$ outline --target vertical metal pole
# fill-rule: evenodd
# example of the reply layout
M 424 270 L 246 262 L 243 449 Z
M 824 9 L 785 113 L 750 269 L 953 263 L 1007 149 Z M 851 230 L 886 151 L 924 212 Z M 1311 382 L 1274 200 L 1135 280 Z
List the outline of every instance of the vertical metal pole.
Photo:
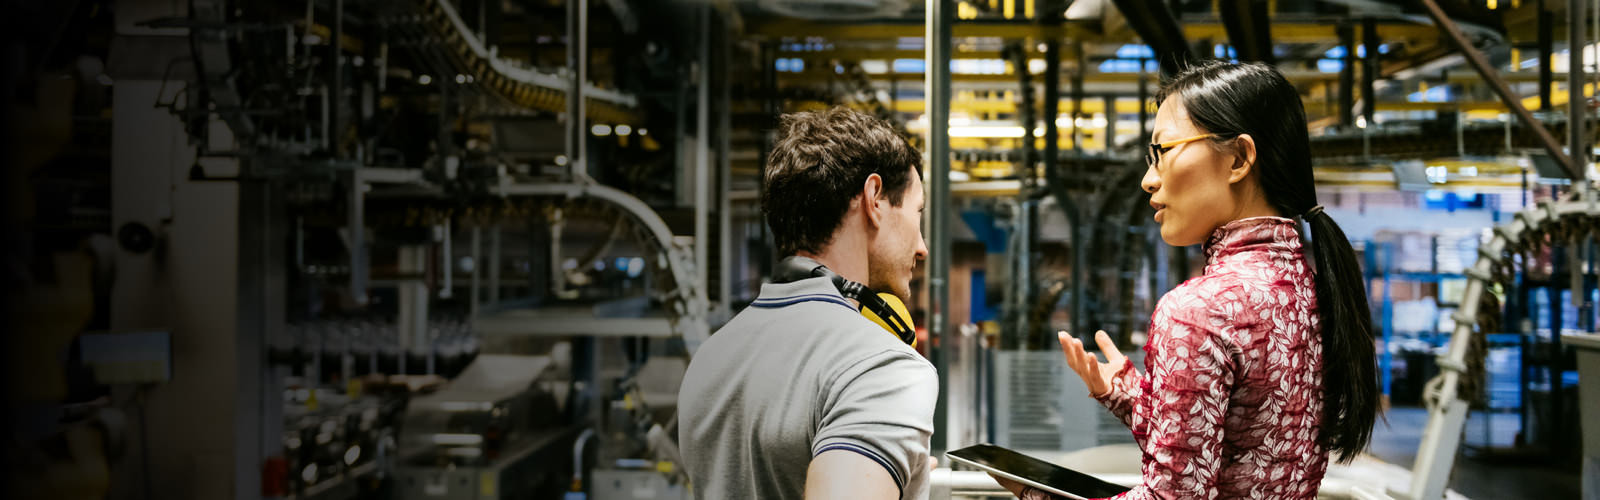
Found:
M 1148 75 L 1144 68 L 1145 60 L 1141 58 L 1138 82 L 1138 101 L 1139 105 L 1138 112 L 1139 130 L 1138 135 L 1140 143 L 1146 141 L 1150 134 L 1149 129 L 1149 111 L 1150 105 L 1149 101 L 1150 97 L 1148 90 Z
M 777 74 L 775 67 L 777 48 L 775 42 L 768 41 L 761 44 L 761 87 L 764 91 L 761 100 L 763 122 L 769 131 L 760 135 L 760 154 L 757 164 L 764 167 L 772 147 L 774 135 L 770 130 L 775 129 L 778 119 L 778 97 Z M 760 244 L 757 248 L 771 248 L 768 228 L 763 221 L 752 226 Z M 769 276 L 775 263 L 773 255 L 767 255 L 757 261 L 759 276 Z M 764 188 L 764 168 L 758 168 L 756 179 L 758 193 Z
M 1584 96 L 1584 72 L 1583 49 L 1587 46 L 1585 24 L 1587 16 L 1585 0 L 1568 0 L 1568 25 L 1569 68 L 1568 73 L 1568 151 L 1575 174 L 1574 185 L 1575 189 L 1585 185 L 1590 155 L 1590 145 L 1585 139 L 1585 128 L 1587 116 L 1586 107 L 1588 99 Z
M 1347 23 L 1342 23 L 1336 28 L 1340 44 L 1345 50 L 1342 67 L 1339 76 L 1340 102 L 1339 107 L 1340 125 L 1347 130 L 1355 125 L 1354 108 L 1354 91 L 1355 47 L 1353 26 Z
M 1052 37 L 1044 42 L 1043 103 L 1041 117 L 1044 123 L 1044 147 L 1041 160 L 1041 166 L 1050 185 L 1049 189 L 1056 193 L 1064 192 L 1065 186 L 1055 185 L 1061 182 L 1059 159 L 1059 126 L 1057 122 L 1060 114 L 1060 42 Z M 1021 338 L 1020 350 L 1026 350 L 1040 342 L 1038 334 L 1049 335 L 1044 331 L 1049 328 L 1030 325 L 1030 330 L 1023 332 L 1025 336 Z M 1057 197 L 1056 203 L 1071 214 L 1070 200 Z M 1021 305 L 1023 314 L 1027 314 L 1032 305 L 1024 301 Z M 1028 275 L 1022 279 L 1032 279 Z
M 427 345 L 429 296 L 426 284 L 420 279 L 411 277 L 411 275 L 426 271 L 428 248 L 424 245 L 407 245 L 399 247 L 397 268 L 403 276 L 398 287 L 398 343 L 401 359 L 406 359 L 413 350 L 420 353 L 422 348 Z M 402 360 L 401 367 L 406 366 Z M 409 373 L 405 369 L 401 373 Z
M 949 181 L 950 163 L 949 124 L 951 76 L 950 70 L 954 0 L 927 0 L 925 26 L 926 98 L 928 123 L 928 167 L 930 255 L 928 264 L 930 313 L 929 327 L 932 358 L 939 378 L 940 388 L 934 418 L 935 431 L 932 437 L 931 450 L 937 456 L 947 450 L 948 344 L 954 337 L 948 334 L 949 313 L 950 241 L 950 188 Z
M 474 224 L 471 231 L 471 257 L 472 267 L 470 273 L 469 312 L 469 318 L 476 317 L 480 303 L 480 292 L 481 284 L 480 280 L 481 270 L 484 263 L 481 257 L 482 243 L 482 230 L 478 224 Z
M 1375 84 L 1380 68 L 1378 61 L 1379 43 L 1375 20 L 1371 18 L 1362 19 L 1362 43 L 1365 55 L 1362 59 L 1362 96 L 1363 100 L 1362 115 L 1370 128 L 1375 124 L 1375 114 L 1377 98 Z
M 568 36 L 567 59 L 569 82 L 567 97 L 567 140 L 566 149 L 569 170 L 575 178 L 587 176 L 586 161 L 586 99 L 584 95 L 584 86 L 587 81 L 588 0 L 567 0 L 567 30 Z
M 497 221 L 490 232 L 490 251 L 488 260 L 484 263 L 488 272 L 488 292 L 487 303 L 491 306 L 497 306 L 500 300 L 501 290 L 500 282 L 502 242 L 500 225 Z
M 717 134 L 718 138 L 718 202 L 719 224 L 718 236 L 719 242 L 719 291 L 720 305 L 723 311 L 731 311 L 734 279 L 733 274 L 733 228 L 730 192 L 731 174 L 730 144 L 731 126 L 731 73 L 729 69 L 731 58 L 731 39 L 726 23 L 719 16 L 716 21 L 717 47 L 717 69 L 723 76 L 719 79 L 718 118 Z
M 695 274 L 698 281 L 697 286 L 699 290 L 708 291 L 710 269 L 708 265 L 709 246 L 710 178 L 711 169 L 710 156 L 710 87 L 712 76 L 710 61 L 711 55 L 710 28 L 712 7 L 709 1 L 701 7 L 700 18 L 701 33 L 696 64 L 697 72 L 696 117 L 693 209 Z
M 1035 125 L 1039 117 L 1035 110 L 1035 101 L 1027 55 L 1028 51 L 1024 45 L 1019 43 L 1016 47 L 1016 53 L 1013 58 L 1015 69 L 1019 78 L 1019 88 L 1018 117 L 1023 131 L 1020 154 L 1022 167 L 1019 171 L 1021 185 L 1025 188 L 1020 195 L 1025 198 L 1031 195 L 1031 191 L 1037 178 L 1036 166 L 1038 161 L 1036 147 Z M 1054 118 L 1046 118 L 1048 122 Z
M 1081 43 L 1073 43 L 1075 66 L 1071 81 L 1072 111 L 1071 115 L 1072 147 L 1075 159 L 1075 170 L 1080 173 L 1086 168 L 1082 144 L 1085 131 L 1079 125 L 1079 119 L 1088 116 L 1084 111 L 1084 79 L 1087 63 L 1086 54 Z
M 1115 150 L 1116 142 L 1117 111 L 1116 106 L 1116 96 L 1107 94 L 1104 98 L 1104 109 L 1103 113 L 1106 121 L 1104 143 L 1105 141 L 1105 150 L 1108 156 Z
M 1095 213 L 1093 208 L 1076 206 L 1072 208 L 1079 213 L 1073 224 L 1073 280 L 1071 297 L 1073 334 L 1085 339 L 1092 338 L 1087 320 L 1087 302 L 1086 298 L 1089 279 L 1089 254 L 1092 244 Z M 1082 131 L 1077 122 L 1082 113 L 1084 98 L 1084 77 L 1088 63 L 1081 41 L 1073 44 L 1076 64 L 1071 80 L 1072 110 L 1071 120 L 1075 171 L 1081 177 L 1087 169 L 1082 144 Z M 1048 337 L 1045 341 L 1047 351 L 1050 344 Z M 1072 200 L 1063 199 L 1057 202 L 1066 203 Z
M 344 90 L 344 80 L 342 64 L 343 56 L 343 48 L 341 44 L 344 30 L 343 26 L 344 0 L 334 0 L 333 27 L 329 48 L 331 53 L 330 64 L 332 68 L 331 85 L 329 92 L 330 117 L 329 122 L 331 129 L 324 131 L 336 158 L 343 159 L 345 155 L 342 141 L 345 97 Z
M 347 210 L 348 218 L 347 225 L 350 269 L 349 292 L 354 302 L 363 305 L 367 303 L 368 267 L 367 249 L 365 241 L 364 214 L 364 193 L 368 185 L 359 169 L 353 173 Z
M 453 295 L 453 244 L 454 244 L 452 223 L 450 219 L 446 219 L 441 226 L 441 256 L 439 268 L 442 274 L 442 282 L 438 295 L 441 299 L 450 299 Z
M 1059 160 L 1059 128 L 1057 122 L 1060 112 L 1059 107 L 1060 95 L 1060 44 L 1058 40 L 1051 39 L 1044 42 L 1045 48 L 1044 53 L 1045 67 L 1043 83 L 1044 91 L 1041 116 L 1044 126 L 1044 147 L 1041 164 L 1044 171 L 1052 173 L 1057 172 Z M 1057 201 L 1065 204 L 1064 200 Z
M 1037 103 L 1028 65 L 1028 49 L 1024 44 L 1018 43 L 1012 56 L 1019 79 L 1019 95 L 1018 110 L 1023 133 L 1018 173 L 1022 188 L 1017 195 L 1018 225 L 1018 238 L 1016 248 L 1011 249 L 1012 291 L 1010 299 L 1013 326 L 1002 331 L 1001 347 L 1005 349 L 1017 349 L 1021 339 L 1026 339 L 1034 329 L 1028 316 L 1027 307 L 1033 298 L 1032 262 L 1031 258 L 1037 234 L 1036 225 L 1037 203 L 1031 199 L 1037 188 L 1037 154 L 1034 127 L 1039 118 L 1035 107 Z
M 1363 145 L 1363 158 L 1371 158 L 1371 136 L 1376 127 L 1375 114 L 1377 98 L 1375 84 L 1379 67 L 1379 43 L 1375 19 L 1367 18 L 1362 20 L 1362 42 L 1364 47 L 1365 55 L 1362 59 L 1363 64 L 1362 75 L 1362 97 L 1363 101 L 1362 114 L 1366 126 L 1362 131 Z
M 437 119 L 438 124 L 435 141 L 437 154 L 447 157 L 445 161 L 451 161 L 447 158 L 454 153 L 454 140 L 453 135 L 454 123 L 454 95 L 459 95 L 459 84 L 454 83 L 454 78 L 441 78 L 438 85 L 440 104 Z
M 1553 82 L 1553 70 L 1552 66 L 1554 54 L 1553 49 L 1554 27 L 1553 15 L 1545 4 L 1545 0 L 1538 0 L 1537 9 L 1537 15 L 1538 31 L 1537 35 L 1539 68 L 1538 72 L 1539 84 L 1540 110 L 1548 112 L 1554 111 L 1551 97 Z

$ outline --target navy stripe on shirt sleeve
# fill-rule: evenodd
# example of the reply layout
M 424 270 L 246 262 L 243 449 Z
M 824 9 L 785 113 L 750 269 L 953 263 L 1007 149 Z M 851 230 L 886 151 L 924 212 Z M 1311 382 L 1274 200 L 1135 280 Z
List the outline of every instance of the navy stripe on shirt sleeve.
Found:
M 902 495 L 904 495 L 905 481 L 888 460 L 874 451 L 864 447 L 850 443 L 833 443 L 825 446 L 816 451 L 813 456 L 814 457 L 828 451 L 837 449 L 854 452 L 862 455 L 876 462 L 887 471 L 896 484 Z

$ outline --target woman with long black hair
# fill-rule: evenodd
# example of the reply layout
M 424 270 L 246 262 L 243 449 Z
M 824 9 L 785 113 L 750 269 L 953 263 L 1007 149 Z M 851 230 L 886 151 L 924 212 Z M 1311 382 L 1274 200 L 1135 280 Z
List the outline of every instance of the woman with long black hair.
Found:
M 1095 397 L 1130 427 L 1142 452 L 1142 484 L 1119 498 L 1315 498 L 1331 454 L 1346 462 L 1366 448 L 1378 410 L 1375 349 L 1367 297 L 1356 254 L 1341 229 L 1317 202 L 1304 111 L 1298 91 L 1275 69 L 1268 65 L 1211 61 L 1188 68 L 1165 85 L 1161 93 L 1142 188 L 1149 192 L 1163 240 L 1176 247 L 1205 243 L 1205 273 L 1162 296 L 1152 318 L 1144 374 L 1137 372 L 1102 331 L 1095 336 L 1108 361 L 1101 362 L 1065 331 L 1060 336 L 1063 353 Z M 1013 492 L 1024 498 L 1040 497 L 1039 492 L 1010 483 Z

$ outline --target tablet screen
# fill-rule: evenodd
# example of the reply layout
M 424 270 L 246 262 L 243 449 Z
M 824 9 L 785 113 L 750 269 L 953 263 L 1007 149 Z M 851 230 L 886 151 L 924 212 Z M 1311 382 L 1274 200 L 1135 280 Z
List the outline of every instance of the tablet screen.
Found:
M 1003 448 L 988 443 L 946 452 L 951 458 L 989 471 L 1002 473 L 1043 489 L 1084 498 L 1099 498 L 1113 496 L 1128 491 L 1128 488 L 1104 481 L 1089 475 L 1058 466 Z

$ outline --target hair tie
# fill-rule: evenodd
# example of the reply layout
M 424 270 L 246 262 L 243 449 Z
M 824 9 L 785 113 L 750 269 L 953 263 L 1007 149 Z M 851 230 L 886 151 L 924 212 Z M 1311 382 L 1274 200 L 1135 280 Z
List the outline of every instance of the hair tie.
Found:
M 1316 216 L 1323 214 L 1324 208 L 1322 205 L 1317 205 L 1306 211 L 1302 218 L 1308 220 Z

